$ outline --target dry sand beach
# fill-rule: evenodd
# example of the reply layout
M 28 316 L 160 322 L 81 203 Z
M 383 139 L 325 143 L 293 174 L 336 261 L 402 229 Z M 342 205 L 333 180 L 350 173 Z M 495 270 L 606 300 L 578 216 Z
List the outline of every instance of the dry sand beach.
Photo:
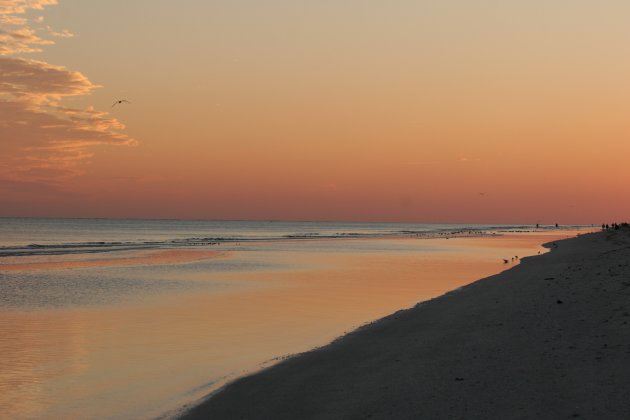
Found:
M 630 229 L 589 234 L 548 244 L 552 252 L 526 259 L 510 270 L 481 280 L 410 309 L 401 311 L 351 333 L 322 348 L 296 356 L 257 374 L 237 380 L 184 414 L 186 419 L 349 419 L 537 418 L 560 419 L 564 418 L 609 419 L 630 418 Z

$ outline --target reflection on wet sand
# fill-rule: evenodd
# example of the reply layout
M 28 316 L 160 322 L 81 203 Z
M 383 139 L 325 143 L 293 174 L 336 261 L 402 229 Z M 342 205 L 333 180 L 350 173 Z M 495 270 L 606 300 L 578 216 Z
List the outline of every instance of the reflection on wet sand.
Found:
M 0 355 L 0 411 L 9 418 L 36 418 L 47 417 L 47 413 L 56 402 L 55 378 L 72 378 L 80 376 L 89 367 L 87 363 L 86 323 L 78 313 L 67 314 L 15 313 L 8 312 L 0 314 Z
M 292 244 L 275 251 L 252 245 L 247 251 L 230 253 L 231 258 L 246 261 L 259 259 L 281 263 L 292 262 L 292 268 L 253 270 L 195 271 L 195 281 L 239 285 L 219 290 L 203 289 L 141 301 L 105 306 L 0 312 L 0 411 L 7 417 L 51 418 L 108 417 L 145 418 L 156 416 L 201 397 L 224 382 L 286 354 L 300 352 L 325 343 L 364 323 L 505 269 L 501 258 L 512 255 L 535 255 L 540 249 L 539 244 L 568 234 L 553 237 L 537 235 L 452 239 L 448 241 L 420 239 L 348 240 L 345 252 L 326 251 L 325 242 Z M 368 252 L 355 248 L 363 244 L 373 247 L 376 242 L 379 251 Z M 209 260 L 204 267 L 211 267 L 215 260 Z

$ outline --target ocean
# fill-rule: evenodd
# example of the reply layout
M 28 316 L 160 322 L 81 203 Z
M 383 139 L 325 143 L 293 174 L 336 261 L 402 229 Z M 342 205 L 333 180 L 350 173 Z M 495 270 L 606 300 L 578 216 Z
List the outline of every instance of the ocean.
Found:
M 528 225 L 473 225 L 317 222 L 64 219 L 0 218 L 0 413 L 9 418 L 145 418 L 170 417 L 232 379 L 273 364 L 287 356 L 324 345 L 344 333 L 400 309 L 406 308 L 512 266 L 522 257 L 544 251 L 540 244 L 591 230 L 584 226 L 543 226 L 538 229 Z
M 504 230 L 530 229 L 532 226 L 498 225 L 411 224 L 395 223 L 318 222 L 250 221 L 216 221 L 73 219 L 0 218 L 0 256 L 100 252 L 115 250 L 143 249 L 178 246 L 191 246 L 206 245 L 210 242 L 266 241 L 296 239 L 391 236 L 396 235 L 436 235 L 463 231 L 488 232 Z

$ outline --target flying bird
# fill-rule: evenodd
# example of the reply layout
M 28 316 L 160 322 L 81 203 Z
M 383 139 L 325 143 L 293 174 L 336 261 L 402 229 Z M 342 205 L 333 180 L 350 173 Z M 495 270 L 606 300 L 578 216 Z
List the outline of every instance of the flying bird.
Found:
M 126 104 L 131 104 L 131 102 L 125 99 L 121 99 L 123 100 L 117 100 L 117 101 L 113 103 L 111 107 L 113 108 L 115 106 L 119 104 L 128 103 Z

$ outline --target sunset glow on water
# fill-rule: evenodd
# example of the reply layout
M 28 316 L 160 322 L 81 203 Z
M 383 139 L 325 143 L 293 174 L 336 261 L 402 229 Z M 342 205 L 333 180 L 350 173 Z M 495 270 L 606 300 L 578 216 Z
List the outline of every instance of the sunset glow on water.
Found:
M 284 357 L 321 346 L 362 325 L 519 264 L 520 258 L 546 252 L 540 244 L 584 232 L 624 230 L 630 211 L 629 119 L 630 87 L 630 1 L 591 1 L 347 0 L 184 1 L 158 0 L 0 0 L 0 417 L 33 419 L 169 417 L 234 379 L 274 364 Z M 375 410 L 390 409 L 376 400 Z
M 405 308 L 511 266 L 502 259 L 537 254 L 541 243 L 570 235 L 575 231 L 548 231 L 454 238 L 382 237 L 227 242 L 190 249 L 126 251 L 48 256 L 5 257 L 2 261 L 39 258 L 48 262 L 1 266 L 0 338 L 0 408 L 9 417 L 49 418 L 107 416 L 145 418 L 170 413 L 203 396 L 230 379 L 264 366 L 283 356 L 300 352 L 325 344 L 345 332 L 397 310 Z M 86 227 L 96 222 L 77 221 Z

